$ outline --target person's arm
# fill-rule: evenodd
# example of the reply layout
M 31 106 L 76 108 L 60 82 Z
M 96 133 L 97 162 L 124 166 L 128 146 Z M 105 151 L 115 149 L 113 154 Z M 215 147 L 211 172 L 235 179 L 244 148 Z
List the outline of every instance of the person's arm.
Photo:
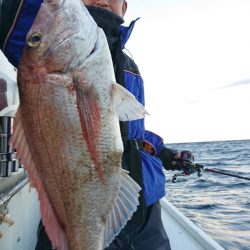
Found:
M 14 22 L 19 8 L 21 4 L 21 0 L 0 0 L 0 49 L 3 50 L 4 44 L 10 30 Z
M 149 131 L 145 131 L 144 138 L 144 148 L 149 152 L 157 157 L 161 160 L 163 165 L 166 170 L 180 170 L 180 168 L 176 162 L 180 157 L 180 152 L 169 148 L 165 147 L 163 139 L 158 135 L 154 133 Z
M 26 36 L 28 32 L 31 27 L 34 20 L 42 2 L 42 0 L 32 0 L 27 1 L 21 0 L 0 0 L 0 48 L 3 52 L 9 61 L 13 66 L 17 67 L 21 56 L 22 56 L 23 49 L 26 43 Z
M 180 155 L 179 151 L 174 150 L 167 148 L 166 149 L 165 145 L 157 157 L 160 159 L 161 159 L 163 165 L 166 170 L 181 170 L 180 166 L 177 164 L 177 160 L 180 159 Z

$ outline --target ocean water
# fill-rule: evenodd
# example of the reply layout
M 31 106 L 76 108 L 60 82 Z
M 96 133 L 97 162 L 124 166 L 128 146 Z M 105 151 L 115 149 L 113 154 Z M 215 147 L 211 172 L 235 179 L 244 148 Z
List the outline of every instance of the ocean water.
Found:
M 231 250 L 239 249 L 244 250 L 250 249 L 250 181 L 203 171 L 201 177 L 197 177 L 197 172 L 189 176 L 178 177 L 176 183 L 172 183 L 172 176 L 179 171 L 166 171 L 166 188 L 168 200 L 173 204 L 192 221 L 226 249 Z M 192 151 L 195 157 L 195 162 L 203 164 L 206 168 L 214 168 L 219 169 L 242 176 L 250 177 L 250 140 L 242 140 L 240 141 L 229 141 L 207 142 L 192 143 L 170 144 L 166 144 L 167 147 L 179 150 L 188 150 Z

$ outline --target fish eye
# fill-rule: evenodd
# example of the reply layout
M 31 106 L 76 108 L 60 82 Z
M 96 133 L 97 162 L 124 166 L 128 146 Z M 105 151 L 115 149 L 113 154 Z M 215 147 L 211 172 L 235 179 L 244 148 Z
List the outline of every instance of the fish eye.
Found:
M 27 39 L 27 44 L 31 47 L 36 47 L 40 45 L 41 41 L 41 35 L 37 33 L 33 34 Z

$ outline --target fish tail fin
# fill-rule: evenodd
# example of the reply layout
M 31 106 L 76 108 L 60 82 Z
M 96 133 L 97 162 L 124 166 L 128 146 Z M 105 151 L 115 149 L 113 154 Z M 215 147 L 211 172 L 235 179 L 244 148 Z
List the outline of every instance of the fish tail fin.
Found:
M 116 235 L 118 235 L 121 230 L 126 224 L 136 210 L 139 203 L 138 199 L 139 197 L 139 192 L 141 189 L 139 185 L 129 176 L 128 171 L 122 169 L 121 176 L 121 181 L 120 190 L 109 215 L 106 222 L 104 233 L 104 240 L 103 247 L 106 247 L 112 242 Z
M 130 93 L 130 92 L 120 85 L 116 83 L 113 83 L 112 88 L 114 99 L 114 104 L 120 121 L 128 121 L 140 119 L 144 118 L 148 113 L 145 109 L 143 105 L 137 101 L 134 95 Z
M 25 131 L 22 125 L 22 121 L 19 109 L 16 114 L 15 122 L 14 123 L 13 134 L 11 138 L 11 142 L 14 148 L 16 149 L 18 157 L 25 168 L 28 172 L 29 176 L 32 186 L 36 188 L 38 195 L 40 203 L 40 210 L 42 218 L 43 223 L 50 239 L 51 239 L 53 247 L 59 250 L 68 250 L 68 245 L 66 236 L 63 229 L 53 208 L 44 186 L 42 182 L 38 172 L 33 161 L 29 146 L 25 135 Z

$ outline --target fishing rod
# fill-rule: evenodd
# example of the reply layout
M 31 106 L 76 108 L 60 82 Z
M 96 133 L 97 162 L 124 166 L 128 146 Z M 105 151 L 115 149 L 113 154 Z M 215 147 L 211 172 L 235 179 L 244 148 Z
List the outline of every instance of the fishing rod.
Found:
M 193 173 L 197 172 L 198 177 L 201 177 L 202 175 L 202 170 L 208 172 L 224 175 L 237 178 L 248 180 L 250 180 L 250 178 L 248 177 L 243 176 L 235 174 L 225 172 L 224 170 L 220 170 L 209 168 L 205 168 L 204 165 L 196 163 L 194 163 L 194 158 L 193 154 L 189 151 L 182 151 L 181 153 L 181 157 L 177 162 L 177 164 L 182 171 L 181 173 L 176 174 L 172 177 L 172 181 L 174 184 L 177 180 L 177 177 L 180 176 L 185 176 L 193 174 Z
M 202 169 L 205 171 L 210 172 L 223 175 L 234 177 L 247 180 L 250 180 L 250 178 L 248 177 L 241 176 L 236 174 L 229 173 L 223 172 L 225 171 L 220 171 L 216 169 L 204 168 Z

